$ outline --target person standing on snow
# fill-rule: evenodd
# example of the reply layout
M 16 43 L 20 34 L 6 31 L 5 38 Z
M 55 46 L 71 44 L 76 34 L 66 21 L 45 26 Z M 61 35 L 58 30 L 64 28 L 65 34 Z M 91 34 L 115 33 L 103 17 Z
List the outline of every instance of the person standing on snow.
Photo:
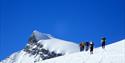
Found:
M 83 43 L 82 41 L 80 44 L 80 51 L 84 51 L 85 45 L 84 41 Z
M 90 54 L 93 54 L 94 43 L 91 41 L 90 44 Z
M 89 47 L 89 42 L 86 42 L 85 46 L 86 44 L 86 51 L 88 51 Z
M 102 47 L 104 50 L 105 46 L 106 38 L 104 37 L 101 38 Z

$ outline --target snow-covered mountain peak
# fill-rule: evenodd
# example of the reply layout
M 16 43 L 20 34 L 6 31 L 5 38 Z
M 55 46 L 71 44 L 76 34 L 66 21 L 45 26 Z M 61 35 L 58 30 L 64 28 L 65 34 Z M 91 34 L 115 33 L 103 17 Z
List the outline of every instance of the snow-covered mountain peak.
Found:
M 52 38 L 52 36 L 50 34 L 42 33 L 36 30 L 34 30 L 31 36 L 34 36 L 35 37 L 37 41 L 42 40 L 44 40 Z
M 53 37 L 49 34 L 42 33 L 36 30 L 34 30 L 32 34 L 32 35 L 29 40 L 29 44 L 37 44 L 42 45 L 44 49 L 49 50 L 51 52 L 59 53 L 66 54 L 72 53 L 75 52 L 79 52 L 80 50 L 79 49 L 79 45 L 72 42 L 59 39 Z M 33 45 L 32 47 L 34 47 Z
M 79 45 L 72 42 L 59 39 L 55 38 L 48 34 L 42 33 L 36 30 L 34 31 L 33 31 L 32 35 L 29 37 L 28 44 L 26 44 L 25 48 L 20 51 L 13 54 L 1 62 L 4 63 L 34 63 L 48 59 L 49 59 L 61 56 L 68 54 L 71 54 L 76 52 L 80 52 Z

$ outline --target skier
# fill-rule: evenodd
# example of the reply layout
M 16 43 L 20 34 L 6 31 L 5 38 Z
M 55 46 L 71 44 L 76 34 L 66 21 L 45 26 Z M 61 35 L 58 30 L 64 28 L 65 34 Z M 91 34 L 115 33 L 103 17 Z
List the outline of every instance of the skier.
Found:
M 102 45 L 103 50 L 105 47 L 106 38 L 104 37 L 102 37 L 101 39 Z
M 90 44 L 90 54 L 93 54 L 94 43 L 91 41 Z
M 82 42 L 80 44 L 80 51 L 84 51 L 85 44 L 86 43 Z
M 86 44 L 86 51 L 88 51 L 89 47 L 89 42 L 86 42 L 85 46 Z

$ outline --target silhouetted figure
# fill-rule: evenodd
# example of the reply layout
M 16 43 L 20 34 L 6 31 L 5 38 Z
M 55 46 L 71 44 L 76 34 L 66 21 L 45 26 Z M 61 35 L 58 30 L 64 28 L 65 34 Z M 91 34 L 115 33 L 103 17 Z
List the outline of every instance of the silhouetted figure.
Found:
M 94 43 L 91 41 L 90 44 L 90 54 L 93 54 Z
M 86 45 L 86 51 L 88 51 L 89 47 L 89 42 L 86 42 L 85 47 Z
M 101 38 L 102 48 L 104 49 L 105 48 L 106 38 L 104 37 Z
M 83 43 L 82 41 L 80 44 L 80 51 L 84 51 L 85 45 L 84 41 Z

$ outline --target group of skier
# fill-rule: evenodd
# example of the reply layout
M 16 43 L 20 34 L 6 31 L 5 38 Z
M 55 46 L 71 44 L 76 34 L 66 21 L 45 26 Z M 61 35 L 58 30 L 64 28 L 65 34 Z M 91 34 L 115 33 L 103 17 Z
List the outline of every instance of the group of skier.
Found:
M 88 51 L 90 48 L 90 54 L 93 54 L 94 44 L 94 42 L 92 41 L 88 42 L 81 42 L 80 45 L 80 51 L 85 51 L 83 50 Z M 105 47 L 106 39 L 107 38 L 103 37 L 101 39 L 101 45 L 104 50 Z

